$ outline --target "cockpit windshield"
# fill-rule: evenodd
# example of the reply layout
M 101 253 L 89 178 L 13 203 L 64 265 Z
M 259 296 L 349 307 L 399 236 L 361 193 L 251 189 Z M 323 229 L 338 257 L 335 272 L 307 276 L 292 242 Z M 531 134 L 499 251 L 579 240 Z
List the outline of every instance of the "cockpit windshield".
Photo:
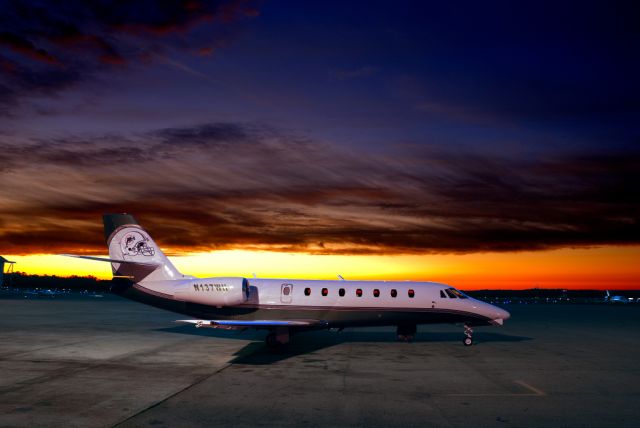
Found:
M 469 298 L 465 294 L 454 288 L 450 288 L 446 290 L 446 291 L 449 296 L 457 298 L 464 299 Z

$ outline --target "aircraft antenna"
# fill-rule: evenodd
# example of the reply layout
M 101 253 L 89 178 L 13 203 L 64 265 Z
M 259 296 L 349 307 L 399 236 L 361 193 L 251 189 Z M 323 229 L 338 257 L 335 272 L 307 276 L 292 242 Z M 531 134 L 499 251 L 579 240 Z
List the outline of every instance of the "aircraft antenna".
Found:
M 342 275 L 338 274 L 337 277 L 342 281 L 344 281 L 345 280 Z

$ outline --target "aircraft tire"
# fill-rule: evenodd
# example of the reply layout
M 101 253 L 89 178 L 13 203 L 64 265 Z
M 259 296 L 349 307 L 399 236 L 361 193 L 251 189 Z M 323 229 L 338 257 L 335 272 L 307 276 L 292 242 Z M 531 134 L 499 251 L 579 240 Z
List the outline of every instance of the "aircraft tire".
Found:
M 402 335 L 397 335 L 397 340 L 401 342 L 405 342 L 408 343 L 413 342 L 413 341 L 415 337 L 414 335 L 406 335 L 400 334 Z
M 286 349 L 288 342 L 285 343 L 278 340 L 278 336 L 275 332 L 271 332 L 266 336 L 265 341 L 268 348 L 274 351 L 280 351 Z
M 267 347 L 268 347 L 272 349 L 276 349 L 281 346 L 281 343 L 277 341 L 276 335 L 273 331 L 267 335 L 265 340 Z
M 473 343 L 473 341 L 471 337 L 465 336 L 463 340 L 463 344 L 466 346 L 471 346 Z

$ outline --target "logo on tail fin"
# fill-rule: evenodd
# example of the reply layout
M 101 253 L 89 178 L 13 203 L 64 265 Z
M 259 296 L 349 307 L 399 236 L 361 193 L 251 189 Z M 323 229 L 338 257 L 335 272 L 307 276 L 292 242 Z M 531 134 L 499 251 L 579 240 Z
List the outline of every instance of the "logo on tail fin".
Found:
M 148 244 L 149 238 L 144 236 L 143 234 L 137 231 L 131 231 L 126 233 L 123 237 L 121 241 L 121 250 L 124 255 L 135 256 L 137 255 L 152 256 L 155 254 L 155 249 Z

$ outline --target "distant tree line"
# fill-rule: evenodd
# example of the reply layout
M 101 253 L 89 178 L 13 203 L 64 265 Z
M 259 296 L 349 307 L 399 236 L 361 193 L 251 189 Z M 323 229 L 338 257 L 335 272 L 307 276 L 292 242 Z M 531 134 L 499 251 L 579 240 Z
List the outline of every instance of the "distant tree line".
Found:
M 603 290 L 577 290 L 536 288 L 517 290 L 477 290 L 465 292 L 470 296 L 481 299 L 491 299 L 507 297 L 513 297 L 526 299 L 537 298 L 600 298 L 604 299 L 604 290 L 607 288 L 603 286 Z M 609 289 L 612 294 L 621 294 L 628 297 L 640 297 L 640 292 L 637 290 L 619 290 Z
M 74 276 L 65 277 L 54 275 L 39 275 L 17 272 L 9 274 L 5 274 L 3 286 L 8 288 L 66 290 L 109 292 L 110 288 L 114 284 L 113 280 L 107 280 L 99 279 L 93 276 Z M 589 298 L 604 298 L 604 291 L 598 290 L 576 290 L 532 288 L 521 290 L 480 290 L 468 291 L 467 294 L 473 297 L 483 299 L 491 299 L 507 297 L 532 298 L 574 298 L 578 297 Z M 640 290 L 623 290 L 618 293 L 628 297 L 640 297 Z M 612 294 L 619 292 L 611 289 Z
M 84 290 L 104 292 L 108 292 L 112 284 L 112 280 L 107 280 L 99 279 L 93 276 L 74 276 L 65 277 L 53 275 L 42 275 L 28 274 L 19 272 L 4 275 L 4 287 L 26 289 L 43 289 L 60 290 L 64 289 L 81 291 Z

